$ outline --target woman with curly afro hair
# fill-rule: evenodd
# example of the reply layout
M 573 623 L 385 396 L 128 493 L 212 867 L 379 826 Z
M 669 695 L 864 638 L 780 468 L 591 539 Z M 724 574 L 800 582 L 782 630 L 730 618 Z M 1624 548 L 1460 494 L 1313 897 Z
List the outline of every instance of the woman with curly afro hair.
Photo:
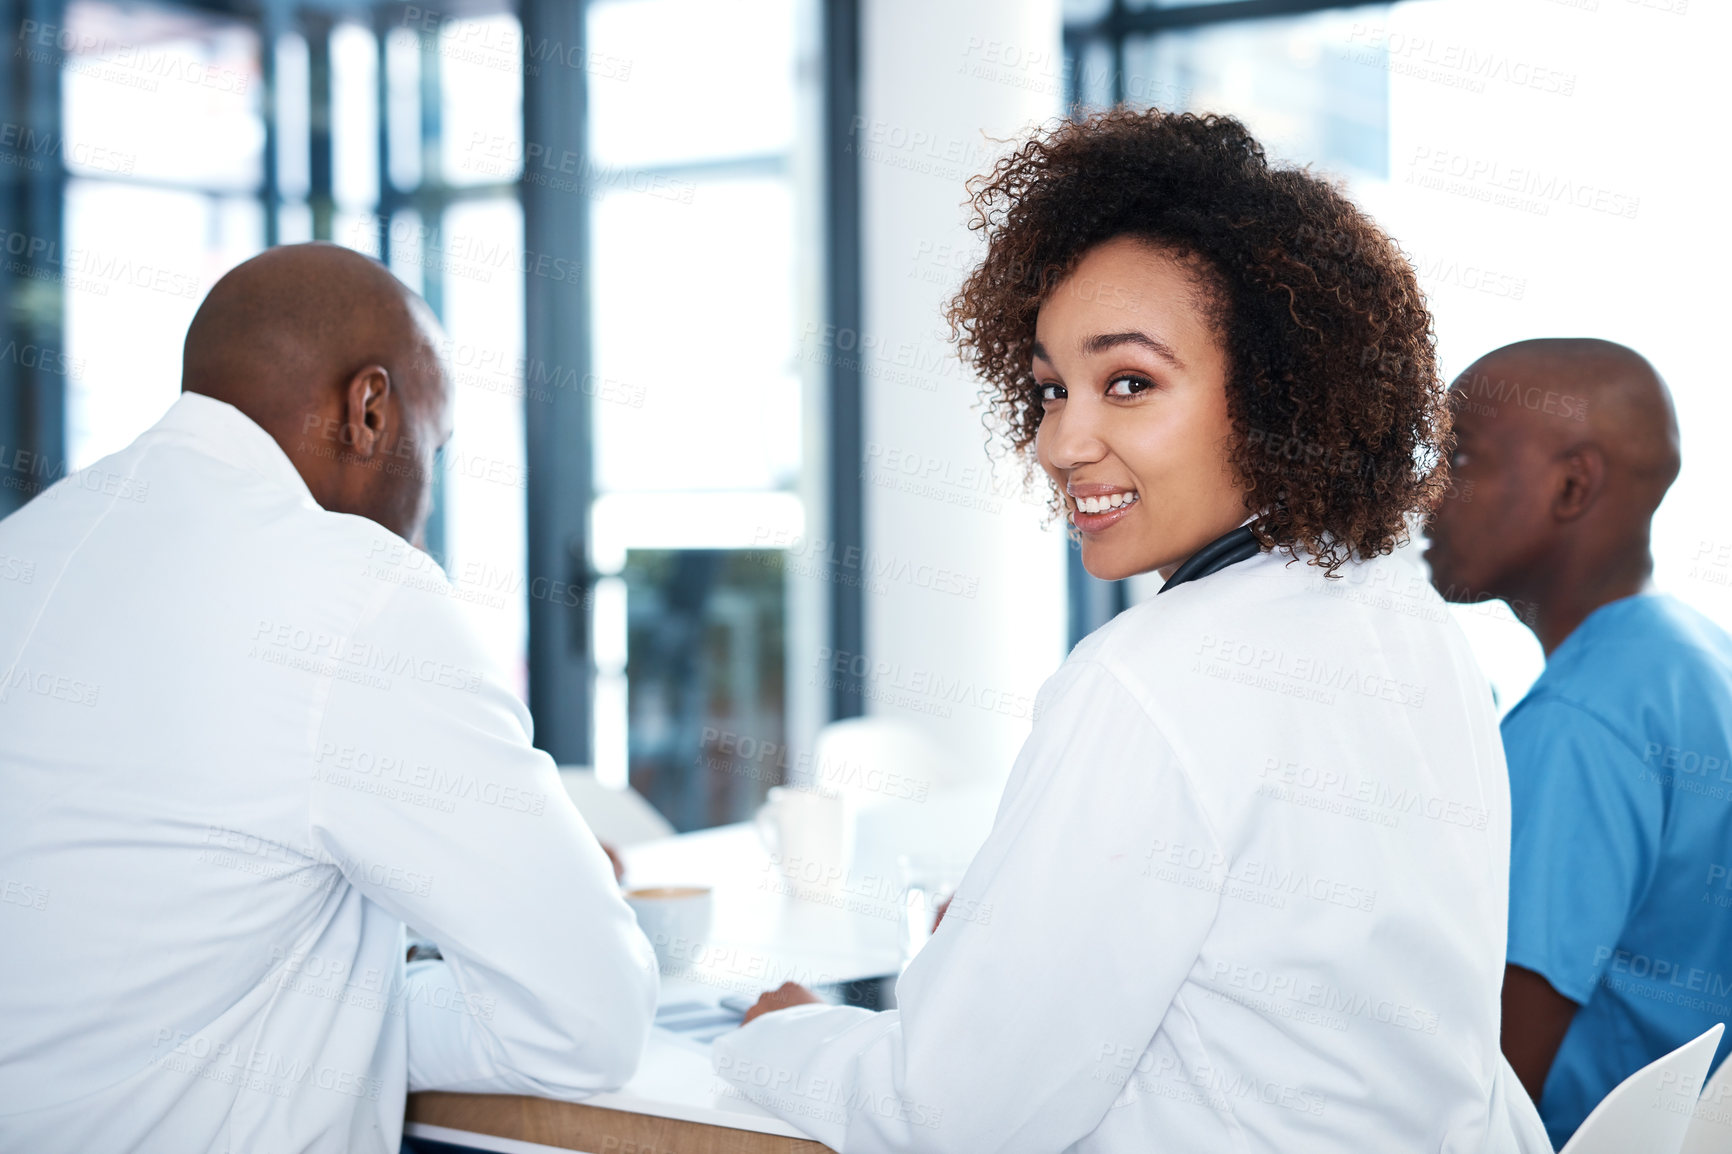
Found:
M 1508 783 L 1489 692 L 1463 637 L 1421 570 L 1393 551 L 1440 493 L 1448 420 L 1426 305 L 1403 253 L 1336 187 L 1305 170 L 1272 165 L 1243 125 L 1227 117 L 1120 111 L 1060 124 L 1026 142 L 973 187 L 986 254 L 953 301 L 949 316 L 1011 446 L 1037 460 L 1094 576 L 1112 579 L 1159 571 L 1162 590 L 1085 639 L 1046 685 L 993 825 L 935 934 L 900 979 L 892 1012 L 826 1006 L 792 984 L 762 997 L 741 1031 L 717 1043 L 717 1069 L 756 1100 L 841 1152 L 865 1152 L 1550 1151 L 1538 1114 L 1498 1050 L 1509 853 Z

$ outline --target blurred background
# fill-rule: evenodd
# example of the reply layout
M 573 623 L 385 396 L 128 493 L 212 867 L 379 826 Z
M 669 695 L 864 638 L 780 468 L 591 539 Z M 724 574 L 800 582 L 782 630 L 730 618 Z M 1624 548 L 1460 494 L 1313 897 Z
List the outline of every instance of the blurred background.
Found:
M 266 246 L 322 238 L 375 255 L 426 298 L 445 323 L 456 377 L 456 435 L 442 457 L 429 549 L 536 719 L 538 744 L 612 788 L 632 784 L 681 831 L 747 818 L 772 786 L 824 778 L 816 737 L 827 723 L 861 715 L 902 720 L 936 749 L 934 784 L 995 791 L 1030 724 L 1034 693 L 1075 641 L 1153 587 L 1088 579 L 1017 462 L 991 450 L 972 381 L 951 354 L 939 312 L 976 258 L 963 185 L 1035 123 L 1117 103 L 1233 113 L 1278 156 L 1334 175 L 1409 251 L 1434 308 L 1446 377 L 1497 345 L 1532 336 L 1593 335 L 1631 344 L 1672 384 L 1684 431 L 1684 470 L 1657 523 L 1657 583 L 1732 626 L 1732 521 L 1720 500 L 1732 475 L 1723 351 L 1727 257 L 1724 45 L 1732 14 L 1703 0 L 1427 0 L 1375 4 L 1277 0 L 452 0 L 443 7 L 353 2 L 6 0 L 0 68 L 0 516 L 147 429 L 177 396 L 181 340 L 196 306 L 220 274 Z M 1458 610 L 1506 710 L 1539 672 L 1540 649 L 1499 603 Z

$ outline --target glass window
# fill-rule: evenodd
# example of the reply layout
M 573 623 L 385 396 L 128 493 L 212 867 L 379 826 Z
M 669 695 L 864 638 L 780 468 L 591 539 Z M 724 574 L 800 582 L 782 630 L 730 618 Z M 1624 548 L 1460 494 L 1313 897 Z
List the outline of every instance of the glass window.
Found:
M 290 199 L 304 199 L 310 191 L 309 94 L 310 77 L 307 43 L 300 34 L 288 33 L 278 38 L 274 48 L 278 183 L 280 196 Z
M 591 161 L 602 168 L 644 168 L 786 152 L 794 141 L 795 83 L 794 72 L 795 0 L 597 0 L 588 10 Z
M 748 819 L 762 802 L 769 787 L 781 781 L 786 760 L 783 553 L 775 550 L 685 550 L 633 550 L 625 566 L 628 631 L 627 697 L 630 729 L 630 783 L 682 831 Z
M 388 157 L 389 178 L 392 186 L 400 190 L 413 189 L 422 180 L 421 79 L 420 39 L 412 30 L 400 27 L 390 30 L 386 38 Z
M 426 239 L 421 214 L 411 208 L 394 213 L 389 223 L 390 268 L 396 276 L 417 293 L 425 293 L 424 267 Z
M 1113 59 L 1110 45 L 1101 41 L 1092 41 L 1085 46 L 1077 63 L 1072 81 L 1077 103 L 1085 107 L 1105 107 L 1113 104 Z
M 800 383 L 792 362 L 795 345 L 792 189 L 782 180 L 730 180 L 685 186 L 680 195 L 664 197 L 625 191 L 604 196 L 595 204 L 593 233 L 596 474 L 599 490 L 777 489 L 792 486 L 799 470 L 801 426 Z
M 1125 100 L 1134 105 L 1229 113 L 1242 119 L 1275 158 L 1381 179 L 1388 176 L 1388 61 L 1383 49 L 1355 45 L 1351 28 L 1381 15 L 1381 8 L 1348 12 L 1327 12 L 1286 19 L 1245 20 L 1128 39 L 1125 48 Z
M 311 208 L 305 201 L 285 203 L 278 207 L 278 244 L 302 243 L 313 240 L 313 222 Z
M 70 365 L 67 399 L 68 447 L 71 468 L 80 468 L 123 447 L 162 415 L 179 394 L 182 343 L 186 329 L 206 292 L 222 273 L 263 246 L 263 213 L 257 200 L 113 182 L 74 180 L 67 185 L 65 203 L 64 318 Z
M 442 28 L 438 40 L 441 77 L 441 109 L 445 180 L 454 185 L 490 184 L 515 181 L 523 168 L 522 110 L 523 48 L 520 26 L 514 17 L 504 16 L 448 21 Z
M 66 401 L 68 463 L 76 469 L 123 447 L 160 416 L 178 395 L 183 335 L 200 301 L 219 275 L 263 246 L 264 209 L 252 195 L 262 177 L 264 132 L 260 101 L 259 37 L 251 27 L 236 21 L 166 8 L 81 2 L 67 6 L 65 34 L 52 40 L 77 46 L 60 58 L 65 167 L 70 175 L 64 198 L 64 251 L 54 275 L 64 288 L 63 319 L 69 367 Z
M 1111 0 L 1063 0 L 1063 17 L 1066 23 L 1080 23 L 1096 20 L 1107 15 L 1111 7 Z
M 813 637 L 816 599 L 785 596 L 782 552 L 763 543 L 798 541 L 807 520 L 802 489 L 805 365 L 798 359 L 800 186 L 795 183 L 798 0 L 594 0 L 588 14 L 589 154 L 584 174 L 592 185 L 590 262 L 595 486 L 591 556 L 598 572 L 592 636 L 596 637 L 595 766 L 599 781 L 640 788 L 681 830 L 749 817 L 775 775 L 741 773 L 713 737 L 722 730 L 775 749 L 787 742 L 786 637 Z
M 364 209 L 347 209 L 336 212 L 331 239 L 377 259 L 381 258 L 380 219 L 372 212 Z
M 507 374 L 480 376 L 458 369 L 454 400 L 454 433 L 443 454 L 444 560 L 447 573 L 464 595 L 461 601 L 499 667 L 511 674 L 519 696 L 527 696 L 527 598 L 533 594 L 527 577 L 526 503 L 528 486 L 521 387 L 489 388 L 489 383 L 510 383 Z M 454 205 L 443 216 L 447 251 L 467 254 L 468 260 L 443 262 L 444 322 L 453 349 L 485 349 L 491 364 L 521 366 L 524 354 L 524 285 L 516 255 L 523 250 L 522 210 L 515 198 L 492 197 Z
M 1230 0 L 1128 0 L 1126 7 L 1133 9 L 1166 9 L 1200 7 L 1230 2 Z
M 82 0 L 67 7 L 64 35 L 48 34 L 48 45 L 74 44 L 61 60 L 62 108 L 65 164 L 72 174 L 130 178 L 237 191 L 253 191 L 262 177 L 264 128 L 260 112 L 259 41 L 255 30 L 239 22 L 154 7 L 119 6 Z
M 378 102 L 378 45 L 373 33 L 357 24 L 345 22 L 336 26 L 330 34 L 332 167 L 333 197 L 339 208 L 362 212 L 376 203 L 379 195 Z M 340 224 L 336 235 L 344 235 Z

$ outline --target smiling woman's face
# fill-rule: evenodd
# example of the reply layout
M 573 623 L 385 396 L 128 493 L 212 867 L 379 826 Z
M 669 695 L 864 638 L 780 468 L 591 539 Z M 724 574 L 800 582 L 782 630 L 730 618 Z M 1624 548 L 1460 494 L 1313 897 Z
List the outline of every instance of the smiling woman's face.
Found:
M 1092 248 L 1039 309 L 1032 368 L 1042 396 L 1043 414 L 1036 441 L 1037 458 L 1060 491 L 1081 537 L 1082 560 L 1089 574 L 1109 581 L 1156 569 L 1166 576 L 1199 548 L 1241 524 L 1249 514 L 1227 454 L 1233 435 L 1226 399 L 1227 356 L 1206 307 L 1206 292 L 1191 268 L 1168 252 L 1135 239 L 1119 238 Z

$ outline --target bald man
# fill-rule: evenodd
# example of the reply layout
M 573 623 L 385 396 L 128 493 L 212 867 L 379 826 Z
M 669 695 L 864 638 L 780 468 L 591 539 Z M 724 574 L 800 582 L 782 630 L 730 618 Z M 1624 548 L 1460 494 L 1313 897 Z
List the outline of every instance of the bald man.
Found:
M 1668 390 L 1648 362 L 1628 348 L 1598 339 L 1549 339 L 1508 345 L 1476 361 L 1452 386 L 1457 438 L 1454 494 L 1432 516 L 1428 554 L 1435 586 L 1451 601 L 1501 598 L 1518 605 L 1548 656 L 1544 673 L 1502 723 L 1512 798 L 1511 900 L 1502 1035 L 1505 1054 L 1535 1100 L 1559 1149 L 1606 1093 L 1628 1075 L 1732 1014 L 1732 739 L 1732 639 L 1713 622 L 1651 586 L 1650 520 L 1680 468 L 1679 433 Z
M 0 1132 L 0 1150 L 397 1152 L 407 1090 L 442 1089 L 577 1098 L 623 1083 L 642 1055 L 658 987 L 653 955 L 548 757 L 531 746 L 529 716 L 467 630 L 440 569 L 415 546 L 428 514 L 436 450 L 450 434 L 450 390 L 437 327 L 425 304 L 374 261 L 332 245 L 278 247 L 234 269 L 213 288 L 188 329 L 181 398 L 131 446 L 62 481 L 0 524 L 0 552 L 30 560 L 36 578 L 0 598 Z M 437 941 L 441 956 L 405 965 L 405 925 Z

